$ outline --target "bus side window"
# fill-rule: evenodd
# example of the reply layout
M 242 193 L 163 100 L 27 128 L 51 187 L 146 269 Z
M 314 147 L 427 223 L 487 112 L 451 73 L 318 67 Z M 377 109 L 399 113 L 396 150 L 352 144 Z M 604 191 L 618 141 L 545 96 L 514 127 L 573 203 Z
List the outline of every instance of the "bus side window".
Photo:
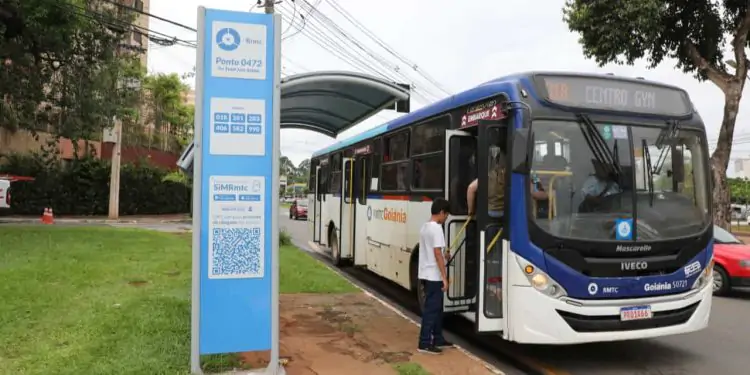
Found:
M 411 154 L 412 160 L 412 189 L 419 190 L 442 191 L 444 187 L 444 155 L 443 150 L 445 143 L 444 139 L 446 130 L 450 124 L 450 116 L 446 115 L 416 126 L 412 133 L 412 150 Z
M 408 171 L 409 161 L 408 157 L 409 131 L 403 131 L 384 138 L 384 158 L 381 170 L 381 180 L 380 182 L 381 190 L 388 191 L 407 191 L 409 186 L 408 175 Z
M 330 170 L 329 191 L 332 194 L 340 194 L 342 189 L 341 172 L 342 164 L 341 157 L 341 153 L 335 153 L 331 158 L 331 163 L 329 166 Z
M 371 157 L 371 162 L 367 167 L 369 170 L 367 185 L 370 191 L 379 191 L 379 181 L 381 173 L 380 173 L 382 154 L 382 138 L 376 138 L 373 143 L 373 154 Z
M 450 213 L 453 215 L 468 215 L 468 204 L 466 198 L 466 194 L 468 186 L 477 176 L 476 169 L 476 156 L 475 152 L 477 148 L 476 138 L 472 137 L 454 137 L 450 139 L 449 150 L 450 159 L 448 167 L 450 184 L 448 194 L 450 206 Z

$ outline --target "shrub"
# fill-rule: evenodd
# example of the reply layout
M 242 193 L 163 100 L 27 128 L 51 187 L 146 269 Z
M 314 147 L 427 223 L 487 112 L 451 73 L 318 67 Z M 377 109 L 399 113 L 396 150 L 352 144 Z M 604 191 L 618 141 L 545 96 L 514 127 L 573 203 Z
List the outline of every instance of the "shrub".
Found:
M 64 164 L 55 156 L 44 152 L 28 155 L 9 155 L 0 167 L 0 173 L 11 174 L 34 177 L 34 181 L 12 183 L 12 213 L 24 215 L 38 215 L 47 207 L 52 207 L 56 215 L 104 215 L 108 213 L 109 199 L 109 186 L 111 165 L 109 161 L 88 156 L 68 161 Z M 126 163 L 121 166 L 120 187 L 120 215 L 190 213 L 191 189 L 186 184 L 165 179 L 169 172 L 151 165 L 146 162 L 141 162 L 136 164 Z
M 292 238 L 290 234 L 284 230 L 283 229 L 279 231 L 279 245 L 282 246 L 287 246 L 292 245 Z

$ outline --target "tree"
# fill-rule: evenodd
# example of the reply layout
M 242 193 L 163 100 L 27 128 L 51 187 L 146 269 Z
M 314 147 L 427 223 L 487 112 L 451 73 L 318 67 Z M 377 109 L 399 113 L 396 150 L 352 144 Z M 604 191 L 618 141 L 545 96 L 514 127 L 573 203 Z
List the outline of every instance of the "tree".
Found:
M 184 97 L 190 89 L 188 85 L 182 82 L 180 76 L 175 73 L 167 74 L 160 73 L 146 77 L 144 84 L 150 114 L 146 119 L 149 124 L 153 124 L 155 133 L 160 136 L 166 136 L 178 143 L 174 147 L 181 149 L 187 139 L 189 130 L 193 128 L 194 118 L 194 107 L 184 103 Z
M 567 0 L 562 13 L 570 30 L 580 34 L 579 41 L 587 58 L 593 58 L 601 66 L 611 63 L 632 65 L 635 60 L 646 58 L 651 69 L 662 63 L 665 58 L 674 59 L 678 68 L 700 80 L 709 80 L 724 92 L 724 113 L 716 148 L 710 159 L 714 186 L 714 223 L 728 229 L 730 222 L 730 194 L 726 176 L 736 119 L 749 65 L 746 52 L 750 30 L 750 2 L 737 0 L 712 1 L 708 0 Z M 731 59 L 737 63 L 733 72 L 728 70 L 724 54 L 727 49 L 731 51 Z
M 117 82 L 122 82 L 124 65 L 129 65 L 116 55 L 122 47 L 120 43 L 130 30 L 133 15 L 101 6 L 101 2 L 90 0 L 5 0 L 0 3 L 0 61 L 3 67 L 0 71 L 0 125 L 11 129 L 50 130 L 56 135 L 73 139 L 88 138 L 99 134 L 103 126 L 108 126 L 130 93 Z

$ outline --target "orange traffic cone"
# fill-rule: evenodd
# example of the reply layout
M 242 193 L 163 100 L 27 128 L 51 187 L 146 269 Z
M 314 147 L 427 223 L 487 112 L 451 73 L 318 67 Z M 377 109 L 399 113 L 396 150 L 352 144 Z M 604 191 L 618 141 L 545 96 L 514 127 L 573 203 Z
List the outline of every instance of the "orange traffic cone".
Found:
M 51 208 L 45 208 L 44 212 L 42 216 L 41 221 L 43 224 L 53 224 L 54 222 L 54 218 L 53 213 Z

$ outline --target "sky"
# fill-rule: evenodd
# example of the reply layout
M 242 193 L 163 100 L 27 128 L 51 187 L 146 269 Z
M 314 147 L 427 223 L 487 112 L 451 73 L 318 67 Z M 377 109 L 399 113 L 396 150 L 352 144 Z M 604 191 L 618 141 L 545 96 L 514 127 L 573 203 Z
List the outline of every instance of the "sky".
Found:
M 711 82 L 700 82 L 674 68 L 674 61 L 665 61 L 658 68 L 648 70 L 644 61 L 632 66 L 613 65 L 602 67 L 584 57 L 576 34 L 570 32 L 562 19 L 563 0 L 547 0 L 544 7 L 527 0 L 407 0 L 362 1 L 358 0 L 283 0 L 276 10 L 293 23 L 285 22 L 282 37 L 282 73 L 291 74 L 324 70 L 344 70 L 383 74 L 416 84 L 416 92 L 412 97 L 412 111 L 452 93 L 457 93 L 492 79 L 514 73 L 533 70 L 609 73 L 629 77 L 641 77 L 682 87 L 687 91 L 706 124 L 710 145 L 715 144 L 723 114 L 723 93 Z M 151 0 L 150 13 L 195 28 L 198 6 L 229 10 L 258 12 L 254 1 L 220 0 L 180 0 Z M 196 49 L 179 46 L 165 47 L 152 45 L 149 49 L 148 68 L 150 73 L 182 73 L 191 71 L 196 61 Z M 281 152 L 296 164 L 309 157 L 314 152 L 334 142 L 332 138 L 305 130 L 287 129 L 281 131 Z M 749 98 L 746 94 L 742 101 L 735 132 L 735 145 L 732 158 L 750 157 Z M 195 33 L 152 18 L 148 29 L 189 41 L 196 41 Z M 343 139 L 381 124 L 400 115 L 390 111 L 384 111 L 338 136 Z M 381 43 L 360 30 L 361 25 L 370 31 Z M 344 61 L 338 58 L 332 50 L 343 51 Z M 359 56 L 363 63 L 352 62 L 351 56 Z M 733 163 L 730 162 L 729 175 L 733 175 Z M 410 68 L 412 63 L 417 65 L 417 70 Z M 304 24 L 299 14 L 306 16 Z M 404 64 L 399 56 L 411 64 Z M 387 46 L 393 55 L 380 44 Z

